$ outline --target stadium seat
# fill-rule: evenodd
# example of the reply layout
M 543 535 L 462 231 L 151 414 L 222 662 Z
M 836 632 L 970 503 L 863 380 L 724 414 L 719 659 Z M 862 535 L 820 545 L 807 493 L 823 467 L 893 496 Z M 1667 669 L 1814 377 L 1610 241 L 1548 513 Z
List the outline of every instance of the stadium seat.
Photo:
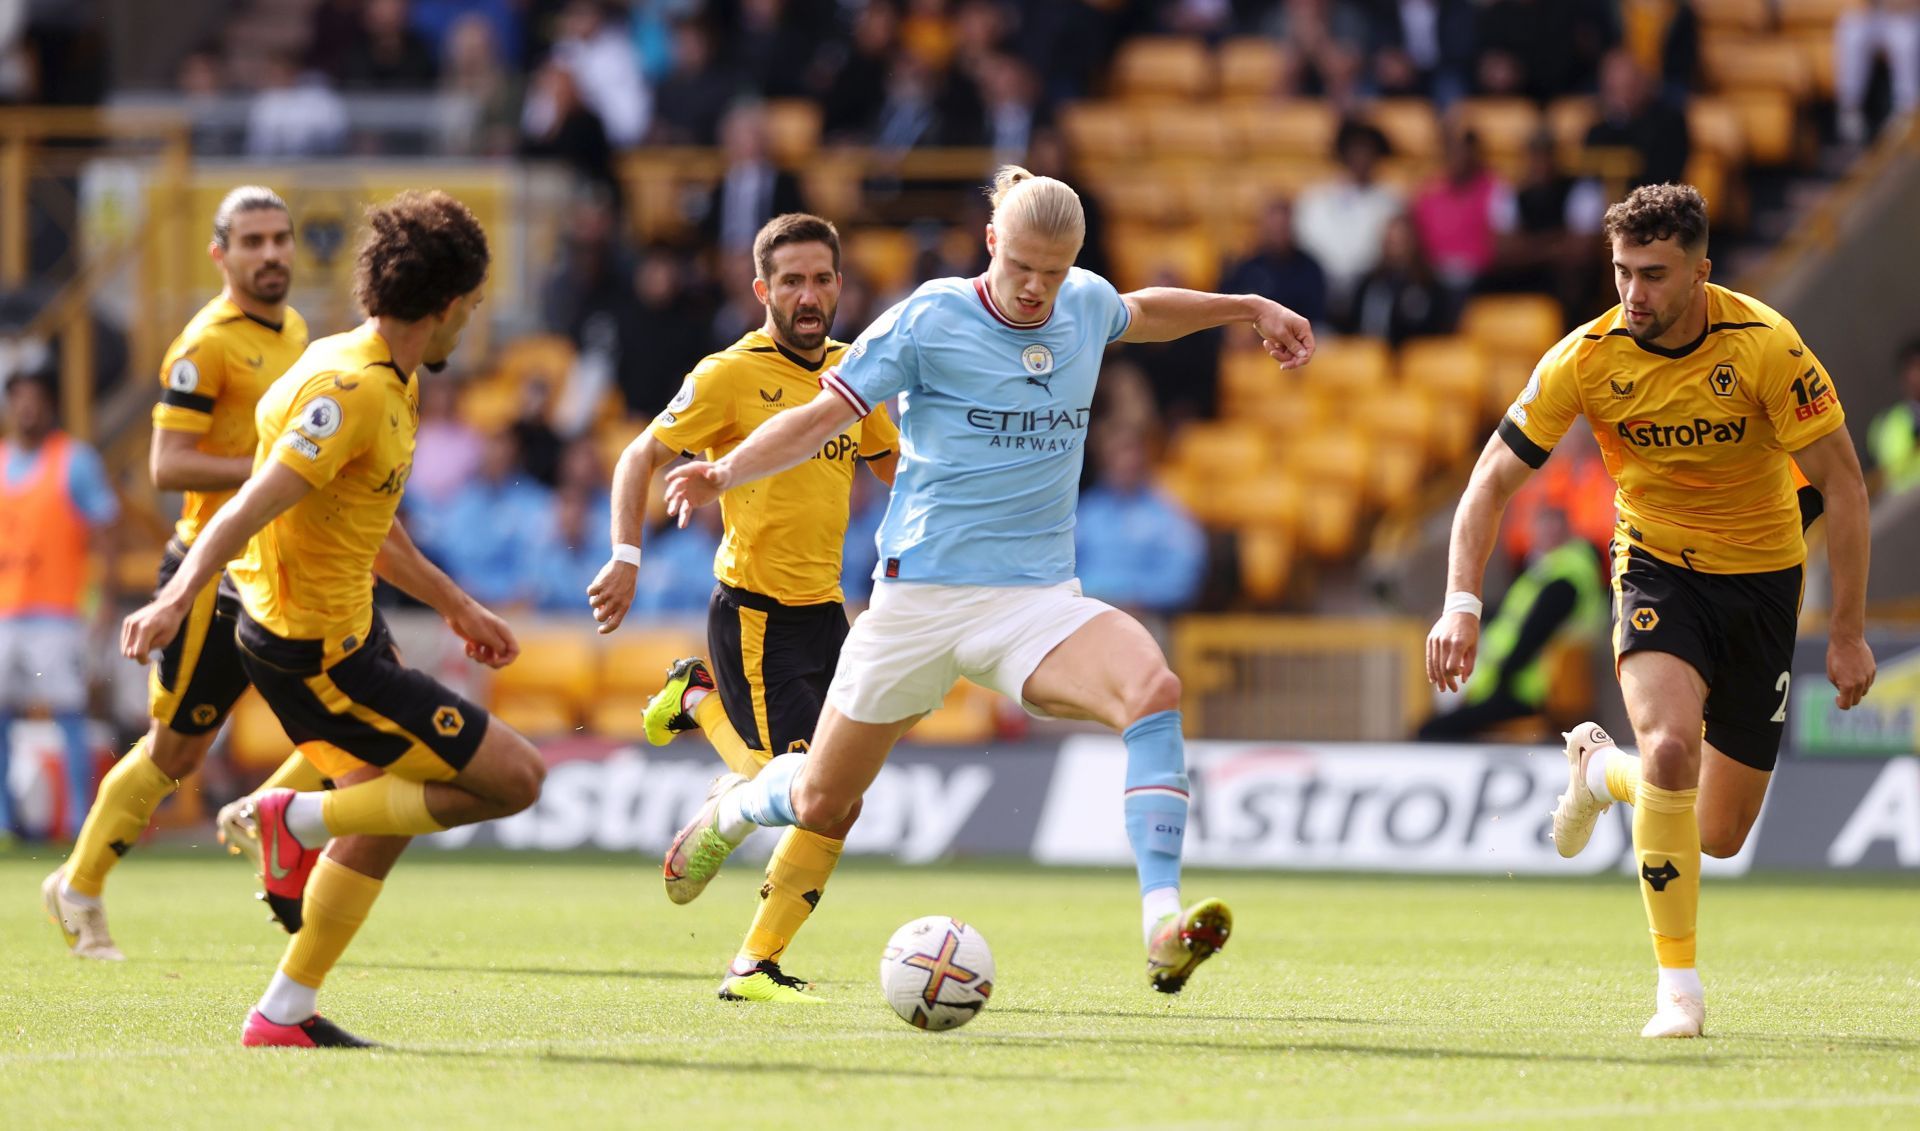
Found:
M 1775 0 L 1781 27 L 1798 32 L 1820 31 L 1831 35 L 1833 25 L 1844 12 L 1861 6 L 1861 0 Z
M 1701 57 L 1708 80 L 1716 88 L 1723 91 L 1743 90 L 1776 92 L 1786 97 L 1790 103 L 1804 100 L 1812 90 L 1812 74 L 1798 46 L 1789 38 L 1707 34 L 1702 36 Z
M 1485 353 L 1474 339 L 1460 335 L 1410 339 L 1400 348 L 1397 363 L 1400 386 L 1406 389 L 1428 392 L 1443 400 L 1466 404 L 1478 411 L 1485 382 Z
M 1689 158 L 1684 175 L 1685 181 L 1698 189 L 1706 201 L 1708 217 L 1712 224 L 1738 228 L 1744 226 L 1744 200 L 1733 199 L 1745 193 L 1745 183 L 1728 176 L 1726 161 L 1712 153 L 1696 150 Z
M 1524 358 L 1529 366 L 1562 337 L 1565 330 L 1562 311 L 1558 302 L 1544 295 L 1490 295 L 1473 298 L 1467 305 L 1460 320 L 1460 332 L 1477 343 L 1490 355 L 1516 355 Z
M 1332 161 L 1333 144 L 1338 126 L 1338 115 L 1329 103 L 1317 100 L 1288 99 L 1261 103 L 1230 104 L 1221 108 L 1221 114 L 1239 133 L 1243 150 L 1251 160 L 1283 163 Z
M 1275 40 L 1264 36 L 1246 36 L 1227 40 L 1217 49 L 1216 60 L 1220 98 L 1230 100 L 1244 100 L 1263 105 L 1273 99 L 1286 76 L 1287 62 L 1284 52 Z
M 775 162 L 787 168 L 796 169 L 804 167 L 818 150 L 822 131 L 822 110 L 820 104 L 813 99 L 789 98 L 768 100 L 764 105 L 766 118 L 768 149 Z
M 1363 492 L 1369 506 L 1380 511 L 1390 511 L 1405 505 L 1417 496 L 1424 480 L 1425 462 L 1421 447 L 1383 444 L 1371 448 Z
M 1412 98 L 1379 99 L 1368 109 L 1366 117 L 1385 134 L 1389 141 L 1393 156 L 1426 163 L 1436 160 L 1441 151 L 1439 126 L 1432 103 L 1424 99 Z
M 1330 561 L 1350 557 L 1356 547 L 1361 509 L 1361 497 L 1358 485 L 1321 484 L 1303 491 L 1303 504 L 1300 540 L 1305 551 L 1320 559 Z
M 1306 372 L 1312 386 L 1358 401 L 1387 384 L 1391 370 L 1391 350 L 1382 340 L 1357 337 L 1331 337 L 1320 341 L 1311 366 Z
M 528 633 L 521 638 L 522 653 L 516 662 L 494 673 L 489 702 L 507 706 L 529 718 L 544 717 L 541 712 L 550 712 L 576 720 L 593 697 L 595 682 L 595 656 L 591 640 L 573 632 Z
M 1746 126 L 1740 111 L 1731 96 L 1697 95 L 1690 100 L 1686 110 L 1689 139 L 1695 152 L 1711 152 L 1736 167 L 1744 164 L 1747 157 Z
M 1196 38 L 1164 36 L 1142 36 L 1124 41 L 1116 52 L 1112 68 L 1112 88 L 1115 95 L 1129 99 L 1154 100 L 1170 98 L 1195 99 L 1210 95 L 1213 85 L 1213 60 L 1202 42 Z
M 644 702 L 660 688 L 671 665 L 680 658 L 706 654 L 706 642 L 697 632 L 640 623 L 628 623 L 599 649 L 596 698 L 603 701 L 626 700 Z
M 1488 158 L 1498 164 L 1509 165 L 1522 159 L 1528 145 L 1541 126 L 1541 116 L 1532 101 L 1516 98 L 1471 98 L 1460 101 L 1455 112 L 1461 125 L 1475 132 Z
M 645 719 L 647 700 L 632 695 L 594 702 L 585 722 L 590 732 L 602 737 L 639 743 L 645 740 Z
M 1244 597 L 1258 605 L 1275 605 L 1284 597 L 1292 572 L 1297 549 L 1294 537 L 1287 532 L 1269 527 L 1248 527 L 1239 531 L 1234 543 L 1239 574 L 1239 590 Z
M 1169 462 L 1175 466 L 1210 475 L 1219 467 L 1256 468 L 1267 466 L 1272 460 L 1271 442 L 1265 430 L 1255 423 L 1239 421 L 1196 421 L 1185 424 L 1174 436 L 1169 451 Z
M 1060 112 L 1061 129 L 1077 162 L 1084 165 L 1117 164 L 1135 161 L 1144 157 L 1145 139 L 1136 131 L 1133 116 L 1120 104 L 1108 102 L 1081 101 L 1064 107 Z
M 1225 115 L 1213 111 L 1197 112 L 1192 106 L 1176 103 L 1162 103 L 1139 107 L 1137 120 L 1148 140 L 1149 153 L 1158 161 L 1174 160 L 1215 164 L 1231 161 L 1238 157 L 1241 138 Z
M 941 708 L 920 720 L 906 736 L 907 740 L 920 743 L 955 745 L 980 745 L 990 740 L 995 733 L 996 694 L 967 680 L 962 679 L 949 691 Z
M 1172 285 L 1201 290 L 1213 290 L 1220 268 L 1219 254 L 1204 228 L 1194 225 L 1175 227 L 1114 224 L 1110 230 L 1108 244 L 1115 267 L 1115 281 L 1124 292 L 1154 285 Z
M 1304 499 L 1310 499 L 1317 492 L 1329 486 L 1358 489 L 1364 485 L 1368 475 L 1367 466 L 1372 454 L 1372 437 L 1358 425 L 1337 423 L 1298 438 L 1281 452 L 1281 462 L 1300 485 Z
M 1479 405 L 1457 400 L 1441 399 L 1432 402 L 1430 441 L 1433 457 L 1442 466 L 1452 466 L 1470 455 L 1484 442 L 1487 432 L 1483 422 L 1504 411 L 1505 403 L 1492 413 L 1485 412 L 1484 403 Z
M 1835 80 L 1834 35 L 1830 28 L 1806 27 L 1791 33 L 1791 38 L 1799 47 L 1811 74 L 1814 94 L 1822 100 L 1833 100 L 1836 92 Z
M 1723 31 L 1749 33 L 1764 32 L 1772 28 L 1773 14 L 1769 0 L 1692 0 L 1694 9 L 1703 28 L 1716 32 Z
M 1572 167 L 1577 156 L 1584 147 L 1588 132 L 1598 117 L 1597 101 L 1590 96 L 1570 95 L 1557 98 L 1547 107 L 1543 119 L 1547 129 L 1554 141 L 1557 158 L 1563 167 Z
M 500 349 L 495 369 L 497 376 L 516 387 L 538 379 L 547 382 L 556 397 L 563 388 L 575 362 L 575 350 L 570 340 L 563 335 L 535 334 L 512 339 Z
M 547 692 L 513 692 L 496 696 L 489 707 L 490 713 L 515 730 L 531 738 L 549 738 L 572 733 L 580 725 L 575 707 L 562 696 Z
M 1299 524 L 1302 504 L 1300 488 L 1295 480 L 1278 472 L 1272 465 L 1242 468 L 1222 463 L 1202 478 L 1189 475 L 1186 493 L 1181 496 L 1197 520 L 1213 529 L 1237 529 L 1251 526 L 1290 532 Z
M 1183 178 L 1177 173 L 1153 167 L 1136 166 L 1129 174 L 1103 177 L 1087 183 L 1106 209 L 1111 222 L 1124 226 L 1163 227 L 1185 223 L 1190 217 L 1188 195 Z
M 1518 354 L 1495 354 L 1490 358 L 1487 370 L 1487 383 L 1484 389 L 1480 415 L 1488 420 L 1502 416 L 1526 385 L 1537 360 Z
M 1437 398 L 1432 393 L 1404 386 L 1374 398 L 1368 405 L 1368 427 L 1379 449 L 1411 453 L 1416 464 L 1423 465 L 1433 444 L 1435 402 Z
M 871 292 L 878 295 L 890 294 L 910 284 L 918 248 L 915 239 L 903 228 L 858 228 L 846 234 L 843 242 L 844 254 L 847 261 L 858 268 L 867 281 Z
M 523 396 L 520 386 L 503 377 L 495 377 L 471 383 L 461 389 L 456 409 L 461 420 L 485 435 L 502 430 L 519 415 Z
M 1799 151 L 1799 119 L 1794 97 L 1783 91 L 1748 89 L 1733 94 L 1730 99 L 1743 120 L 1749 162 L 1762 166 L 1780 166 L 1794 161 Z

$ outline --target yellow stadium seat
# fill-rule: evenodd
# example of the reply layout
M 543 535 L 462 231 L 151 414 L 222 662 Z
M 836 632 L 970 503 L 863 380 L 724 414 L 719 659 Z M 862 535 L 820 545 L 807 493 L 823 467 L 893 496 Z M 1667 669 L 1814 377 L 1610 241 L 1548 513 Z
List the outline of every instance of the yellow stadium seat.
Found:
M 1570 95 L 1555 99 L 1548 107 L 1545 115 L 1547 126 L 1555 142 L 1556 149 L 1563 161 L 1584 147 L 1587 133 L 1597 119 L 1598 113 L 1595 98 L 1582 95 Z
M 1477 413 L 1485 380 L 1485 355 L 1478 343 L 1469 337 L 1455 335 L 1411 339 L 1402 346 L 1397 361 L 1401 388 L 1431 393 L 1441 399 L 1471 405 Z
M 1732 96 L 1697 95 L 1690 100 L 1686 111 L 1690 142 L 1695 152 L 1709 152 L 1736 166 L 1744 164 L 1747 156 L 1746 128 L 1741 114 Z
M 1223 461 L 1199 474 L 1186 467 L 1181 500 L 1202 524 L 1215 529 L 1235 529 L 1247 526 L 1257 526 L 1291 532 L 1299 522 L 1302 503 L 1298 483 L 1270 464 L 1242 468 Z
M 660 688 L 671 665 L 680 658 L 707 654 L 706 642 L 696 631 L 665 628 L 653 625 L 627 623 L 598 650 L 598 697 L 605 700 L 637 699 L 642 703 Z
M 776 163 L 791 168 L 803 167 L 818 151 L 822 129 L 822 109 L 815 100 L 797 99 L 772 99 L 764 104 L 766 117 L 768 150 Z
M 921 743 L 955 745 L 980 745 L 990 740 L 995 733 L 996 694 L 963 678 L 950 690 L 941 708 L 920 720 L 906 736 L 908 740 Z
M 1356 399 L 1363 398 L 1388 383 L 1391 371 L 1391 349 L 1381 340 L 1359 337 L 1330 337 L 1319 341 L 1312 364 L 1299 372 L 1300 380 L 1314 389 Z
M 1287 60 L 1277 40 L 1261 36 L 1247 36 L 1227 40 L 1218 47 L 1216 59 L 1220 96 L 1224 99 L 1263 101 L 1273 98 L 1287 75 Z
M 645 740 L 645 719 L 647 700 L 636 696 L 616 698 L 595 702 L 588 713 L 586 722 L 589 732 L 602 737 L 639 743 Z
M 1737 180 L 1728 176 L 1726 163 L 1714 153 L 1695 151 L 1689 158 L 1684 175 L 1685 181 L 1699 190 L 1706 202 L 1709 220 L 1714 224 L 1730 223 L 1744 211 L 1732 197 L 1744 190 Z
M 1337 560 L 1351 556 L 1356 546 L 1361 508 L 1361 495 L 1357 485 L 1340 485 L 1328 483 L 1314 486 L 1303 491 L 1303 509 L 1300 541 L 1307 552 L 1322 560 Z
M 1250 468 L 1263 467 L 1272 461 L 1271 443 L 1267 432 L 1255 423 L 1241 421 L 1196 421 L 1185 424 L 1174 436 L 1169 451 L 1169 462 L 1178 467 L 1206 474 L 1220 467 Z
M 1500 417 L 1514 401 L 1527 384 L 1537 359 L 1520 354 L 1496 354 L 1490 357 L 1487 369 L 1487 383 L 1484 389 L 1480 415 L 1490 419 Z
M 1541 125 L 1541 115 L 1532 102 L 1522 98 L 1469 98 L 1459 103 L 1456 112 L 1461 125 L 1474 131 L 1489 158 L 1499 161 L 1511 162 L 1521 157 Z
M 1752 90 L 1778 92 L 1794 103 L 1805 99 L 1812 90 L 1812 74 L 1797 44 L 1790 38 L 1707 34 L 1702 37 L 1701 56 L 1709 82 L 1719 90 Z
M 1325 487 L 1360 488 L 1366 481 L 1368 464 L 1373 448 L 1369 435 L 1356 425 L 1336 425 L 1299 437 L 1282 451 L 1283 464 L 1300 485 L 1303 499 L 1308 500 Z
M 1693 0 L 1693 7 L 1703 28 L 1719 31 L 1746 32 L 1764 32 L 1772 28 L 1773 14 L 1769 0 Z
M 1291 577 L 1296 552 L 1294 539 L 1289 533 L 1268 527 L 1243 528 L 1236 538 L 1236 553 L 1239 569 L 1239 587 L 1242 595 L 1256 604 L 1270 606 L 1278 603 L 1285 594 L 1287 584 Z
M 254 772 L 269 770 L 281 764 L 294 747 L 275 714 L 255 690 L 249 688 L 235 704 L 227 729 L 228 757 L 238 765 Z
M 1133 116 L 1119 103 L 1083 101 L 1064 107 L 1060 113 L 1060 125 L 1075 159 L 1082 164 L 1131 162 L 1143 157 L 1145 139 L 1136 131 Z
M 1425 465 L 1421 450 L 1413 447 L 1382 444 L 1371 449 L 1363 491 L 1368 505 L 1382 511 L 1388 511 L 1405 505 L 1418 494 L 1423 481 Z
M 1189 218 L 1188 197 L 1183 180 L 1177 174 L 1153 168 L 1136 167 L 1126 175 L 1101 178 L 1090 185 L 1107 211 L 1110 221 L 1120 226 L 1152 228 L 1181 224 Z M 1130 230 L 1126 239 L 1134 238 Z
M 1251 160 L 1285 163 L 1306 162 L 1331 162 L 1339 122 L 1338 115 L 1330 104 L 1320 100 L 1287 99 L 1258 103 L 1230 104 L 1221 108 L 1221 114 L 1240 135 L 1242 148 Z
M 1811 75 L 1814 95 L 1829 101 L 1835 97 L 1834 35 L 1830 28 L 1806 27 L 1791 33 L 1792 40 L 1798 44 Z
M 873 293 L 882 295 L 891 293 L 909 285 L 918 251 L 917 243 L 906 230 L 894 228 L 860 228 L 846 234 L 843 240 L 843 253 L 847 262 L 857 267 L 868 282 Z
M 472 383 L 460 389 L 456 411 L 461 420 L 482 433 L 492 433 L 503 429 L 517 418 L 521 409 L 523 394 L 520 387 L 508 380 L 497 377 Z
M 1141 106 L 1138 119 L 1148 139 L 1148 148 L 1154 159 L 1212 163 L 1224 163 L 1236 159 L 1241 142 L 1240 136 L 1225 116 L 1216 112 L 1197 112 L 1193 107 L 1176 103 Z
M 1480 405 L 1452 399 L 1440 399 L 1432 402 L 1432 414 L 1431 447 L 1434 458 L 1442 466 L 1450 466 L 1460 461 L 1484 442 L 1486 434 L 1480 424 L 1486 415 Z
M 1748 157 L 1752 163 L 1763 166 L 1784 165 L 1794 160 L 1799 150 L 1799 121 L 1794 97 L 1783 91 L 1753 89 L 1740 91 L 1730 97 L 1744 123 Z
M 549 738 L 573 733 L 578 725 L 578 713 L 574 704 L 558 693 L 517 691 L 496 697 L 489 708 L 491 713 L 513 729 L 531 738 Z
M 1116 269 L 1116 282 L 1124 292 L 1152 285 L 1167 284 L 1201 290 L 1213 290 L 1220 268 L 1219 254 L 1204 228 L 1196 225 L 1175 227 L 1127 226 L 1115 225 L 1110 231 L 1108 247 Z
M 1368 408 L 1368 427 L 1380 451 L 1392 450 L 1410 455 L 1416 465 L 1424 465 L 1433 441 L 1435 396 L 1426 391 L 1403 387 L 1371 399 Z
M 1365 116 L 1387 136 L 1394 157 L 1411 159 L 1417 162 L 1430 162 L 1438 158 L 1441 150 L 1439 125 L 1431 101 L 1415 98 L 1393 98 L 1376 101 Z
M 1125 40 L 1115 55 L 1112 67 L 1112 82 L 1115 95 L 1129 99 L 1199 98 L 1210 94 L 1213 86 L 1213 60 L 1202 42 L 1194 38 L 1163 36 L 1145 36 Z
M 563 388 L 575 361 L 575 350 L 569 338 L 557 335 L 527 335 L 510 340 L 500 350 L 495 369 L 499 378 L 516 387 L 537 380 L 545 381 L 556 394 Z
M 1830 34 L 1834 23 L 1842 13 L 1862 6 L 1862 0 L 1775 0 L 1782 27 L 1799 32 L 1818 31 Z
M 571 632 L 531 634 L 521 638 L 521 654 L 516 662 L 495 672 L 490 697 L 491 704 L 506 704 L 528 718 L 545 718 L 540 712 L 552 712 L 571 720 L 578 717 L 593 699 L 596 686 L 594 649 L 591 640 Z
M 1467 305 L 1460 320 L 1460 332 L 1480 345 L 1489 355 L 1522 355 L 1529 366 L 1564 335 L 1563 313 L 1558 302 L 1544 295 L 1490 295 L 1473 298 Z

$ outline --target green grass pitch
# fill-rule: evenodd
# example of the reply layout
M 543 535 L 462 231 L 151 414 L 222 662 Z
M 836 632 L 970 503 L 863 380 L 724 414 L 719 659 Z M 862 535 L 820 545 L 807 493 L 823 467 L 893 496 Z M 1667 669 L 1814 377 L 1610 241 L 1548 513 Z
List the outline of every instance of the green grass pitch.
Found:
M 1912 882 L 1724 881 L 1706 889 L 1701 952 L 1709 993 L 1708 1040 L 1654 1043 L 1636 1037 L 1651 1007 L 1651 955 L 1631 882 L 1190 874 L 1186 892 L 1227 897 L 1239 917 L 1233 943 L 1174 1000 L 1146 988 L 1131 875 L 986 864 L 914 870 L 858 861 L 843 869 L 786 965 L 821 982 L 833 1005 L 809 1010 L 719 1003 L 712 990 L 750 915 L 758 872 L 743 864 L 685 909 L 666 902 L 652 860 L 418 853 L 401 865 L 321 1002 L 337 1022 L 390 1046 L 370 1053 L 241 1050 L 237 1030 L 282 949 L 237 861 L 206 851 L 143 852 L 123 863 L 108 889 L 114 933 L 131 960 L 112 966 L 70 959 L 38 908 L 37 885 L 53 857 L 23 851 L 0 857 L 0 1121 L 12 1128 L 295 1127 L 621 1127 L 826 1130 L 932 1127 L 1024 1129 L 1435 1126 L 1599 1126 L 1670 1114 L 1694 1126 L 1849 1127 L 1920 1125 L 1920 892 Z M 974 921 L 994 946 L 999 977 L 993 1002 L 972 1025 L 948 1034 L 922 1034 L 896 1019 L 876 990 L 877 953 L 894 926 L 932 912 Z

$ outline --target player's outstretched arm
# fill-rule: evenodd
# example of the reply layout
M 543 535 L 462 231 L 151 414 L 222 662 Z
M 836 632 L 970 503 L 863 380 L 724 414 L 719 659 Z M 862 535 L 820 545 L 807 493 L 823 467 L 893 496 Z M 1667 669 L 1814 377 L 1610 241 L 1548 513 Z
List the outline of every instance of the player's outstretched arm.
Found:
M 624 449 L 615 468 L 610 502 L 613 555 L 597 574 L 587 590 L 590 606 L 600 634 L 608 634 L 619 628 L 631 606 L 637 584 L 638 556 L 644 535 L 648 488 L 656 471 L 672 461 L 678 453 L 655 438 L 651 424 Z
M 809 459 L 830 438 L 851 426 L 860 416 L 840 395 L 824 388 L 807 406 L 780 414 L 754 431 L 741 445 L 717 462 L 691 462 L 668 472 L 666 494 L 669 512 L 684 528 L 694 508 L 715 502 L 723 491 L 782 471 Z
M 1435 622 L 1426 643 L 1426 672 L 1429 682 L 1442 690 L 1457 691 L 1473 671 L 1480 632 L 1479 612 L 1471 606 L 1481 597 L 1485 569 L 1505 506 L 1532 471 L 1498 434 L 1490 438 L 1479 458 L 1455 515 L 1450 540 L 1447 576 L 1448 610 Z M 1456 594 L 1473 599 L 1466 609 L 1453 609 Z
M 164 491 L 221 490 L 237 487 L 245 482 L 251 473 L 252 461 L 250 456 L 218 456 L 198 449 L 200 436 L 190 432 L 166 428 L 155 428 L 151 442 L 149 462 L 150 477 L 156 489 Z
M 1832 591 L 1827 664 L 1829 678 L 1836 689 L 1836 705 L 1845 711 L 1860 702 L 1874 681 L 1877 666 L 1864 637 L 1865 598 L 1870 554 L 1870 506 L 1860 465 L 1850 436 L 1844 427 L 1835 429 L 1792 454 L 1810 483 L 1823 494 Z
M 1172 340 L 1208 329 L 1240 323 L 1249 324 L 1261 337 L 1263 347 L 1286 369 L 1298 368 L 1309 362 L 1316 347 L 1309 321 L 1281 304 L 1257 295 L 1222 295 L 1179 288 L 1149 287 L 1120 296 L 1130 315 L 1130 322 L 1120 340 L 1130 342 L 1159 342 Z
M 125 619 L 122 630 L 122 654 L 144 664 L 149 656 L 172 641 L 194 598 L 208 581 L 243 551 L 249 539 L 269 522 L 305 497 L 314 488 L 293 469 L 276 461 L 269 461 L 205 527 L 172 580 L 157 593 L 153 601 Z
M 503 667 L 517 657 L 519 650 L 516 638 L 504 620 L 473 599 L 419 550 L 397 517 L 375 558 L 375 574 L 435 610 L 465 643 L 468 657 L 493 668 Z

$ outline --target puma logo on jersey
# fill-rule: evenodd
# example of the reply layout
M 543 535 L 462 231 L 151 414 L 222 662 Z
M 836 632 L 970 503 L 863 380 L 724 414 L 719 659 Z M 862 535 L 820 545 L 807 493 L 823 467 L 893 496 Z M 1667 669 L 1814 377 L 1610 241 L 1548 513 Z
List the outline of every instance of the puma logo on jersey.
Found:
M 1045 378 L 1031 376 L 1025 377 L 1025 384 L 1032 385 L 1041 388 L 1050 395 L 1051 392 L 1050 387 L 1051 375 Z

